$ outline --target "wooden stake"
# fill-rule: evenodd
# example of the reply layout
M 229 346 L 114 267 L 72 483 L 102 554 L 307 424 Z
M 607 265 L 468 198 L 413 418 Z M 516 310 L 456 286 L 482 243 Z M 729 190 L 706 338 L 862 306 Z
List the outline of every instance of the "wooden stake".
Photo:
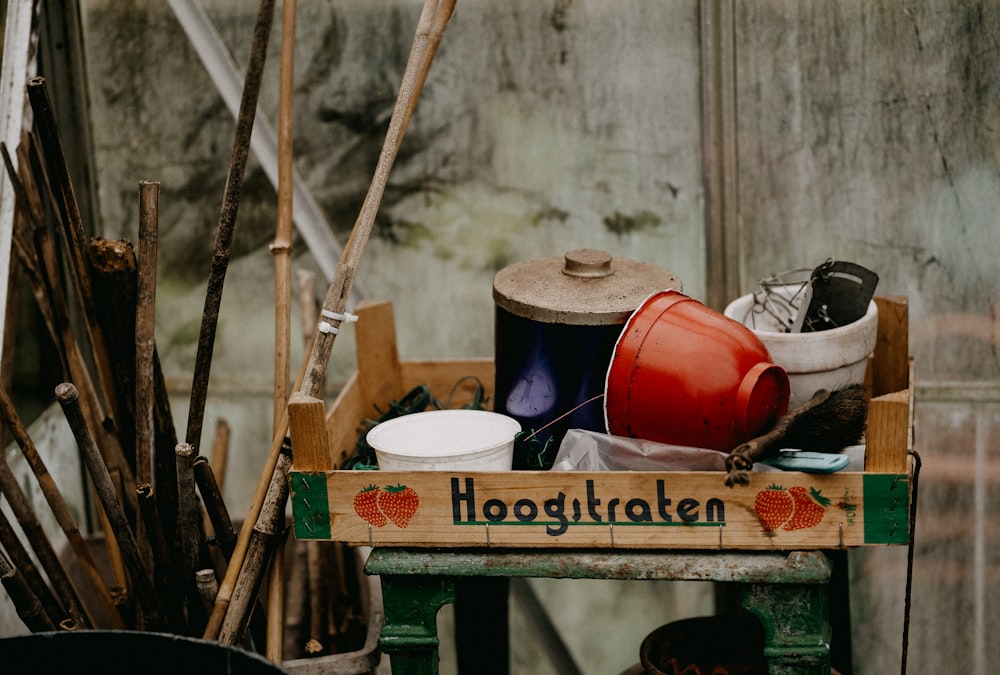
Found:
M 127 566 L 138 603 L 144 619 L 144 629 L 155 630 L 162 625 L 157 599 L 153 591 L 150 573 L 142 559 L 136 541 L 114 487 L 109 473 L 78 404 L 78 390 L 70 383 L 62 383 L 56 387 L 55 393 L 81 451 L 84 461 L 122 553 L 123 560 Z
M 425 0 L 389 127 L 371 184 L 341 261 L 338 265 L 324 300 L 323 320 L 313 341 L 308 358 L 304 362 L 295 389 L 318 399 L 335 336 L 346 315 L 346 304 L 357 266 L 370 233 L 386 186 L 389 174 L 444 30 L 453 12 L 455 0 L 430 0 Z M 279 454 L 288 422 L 287 409 L 276 428 L 281 430 L 275 437 L 251 503 L 232 558 L 223 580 L 204 634 L 204 639 L 214 639 L 219 633 L 223 620 L 231 610 L 229 606 L 248 552 L 252 532 L 262 516 L 265 496 L 274 484 L 287 486 L 289 461 L 283 470 L 279 467 Z M 250 568 L 261 568 L 258 560 Z
M 218 224 L 196 356 L 186 436 L 186 440 L 197 452 L 200 444 L 212 357 L 224 282 L 231 252 L 236 217 L 240 199 L 244 171 L 247 159 L 273 15 L 274 0 L 260 0 L 236 126 L 236 131 Z

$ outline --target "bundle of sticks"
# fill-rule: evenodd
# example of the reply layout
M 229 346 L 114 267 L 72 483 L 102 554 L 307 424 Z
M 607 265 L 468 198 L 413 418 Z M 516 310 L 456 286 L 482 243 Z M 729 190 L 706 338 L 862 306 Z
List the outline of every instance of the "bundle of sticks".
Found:
M 279 128 L 278 225 L 274 244 L 276 304 L 274 432 L 269 453 L 245 518 L 237 532 L 222 495 L 229 434 L 227 422 L 219 420 L 210 458 L 200 452 L 204 410 L 217 322 L 274 9 L 274 0 L 260 0 L 218 225 L 194 369 L 186 436 L 177 437 L 154 337 L 159 182 L 139 181 L 138 251 L 126 240 L 88 239 L 61 144 L 44 78 L 33 78 L 26 86 L 35 124 L 13 151 L 0 143 L 6 171 L 17 196 L 12 267 L 26 278 L 59 357 L 62 381 L 53 392 L 79 447 L 102 536 L 86 538 L 18 415 L 7 391 L 0 384 L 0 412 L 67 540 L 73 558 L 67 564 L 54 549 L 4 456 L 0 453 L 0 490 L 17 520 L 28 547 L 0 510 L 0 579 L 29 630 L 108 628 L 163 631 L 252 646 L 273 660 L 351 648 L 351 635 L 365 639 L 360 594 L 354 586 L 351 557 L 336 543 L 290 541 L 285 515 L 291 455 L 287 405 L 292 392 L 321 399 L 326 366 L 357 268 L 398 150 L 456 0 L 426 0 L 375 174 L 340 264 L 320 306 L 312 289 L 300 294 L 308 354 L 293 386 L 288 374 L 291 223 L 291 104 L 295 1 L 283 2 L 281 121 Z M 95 538 L 105 543 L 100 556 L 94 552 Z M 292 626 L 302 630 L 289 641 Z M 312 283 L 300 275 L 302 288 Z

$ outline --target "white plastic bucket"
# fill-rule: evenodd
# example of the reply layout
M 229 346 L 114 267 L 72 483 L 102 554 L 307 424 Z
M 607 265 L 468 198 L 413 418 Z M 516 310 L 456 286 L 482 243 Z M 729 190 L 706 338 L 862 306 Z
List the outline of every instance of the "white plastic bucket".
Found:
M 817 332 L 784 333 L 779 323 L 766 313 L 753 313 L 754 296 L 749 293 L 734 300 L 724 309 L 724 315 L 749 327 L 765 345 L 773 363 L 782 366 L 788 374 L 790 385 L 789 410 L 804 404 L 818 389 L 835 389 L 864 382 L 868 357 L 876 347 L 878 310 L 876 303 L 871 300 L 864 317 L 847 325 Z
M 514 437 L 521 429 L 520 423 L 508 416 L 490 411 L 457 409 L 453 410 L 435 410 L 405 415 L 379 424 L 368 432 L 366 439 L 375 451 L 380 469 L 388 471 L 432 471 L 439 470 L 506 471 L 512 469 Z

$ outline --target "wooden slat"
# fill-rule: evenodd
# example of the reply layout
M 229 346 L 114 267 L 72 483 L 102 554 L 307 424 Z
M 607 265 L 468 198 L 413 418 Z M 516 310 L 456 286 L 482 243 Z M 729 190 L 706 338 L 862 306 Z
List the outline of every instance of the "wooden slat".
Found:
M 482 385 L 485 396 L 492 397 L 494 377 L 494 360 L 488 357 L 475 359 L 423 360 L 401 361 L 404 392 L 420 384 L 428 385 L 432 394 L 448 407 L 460 407 L 470 402 L 474 394 L 477 383 Z M 492 399 L 485 406 L 492 409 Z
M 910 365 L 908 346 L 908 299 L 904 296 L 875 297 L 878 308 L 878 334 L 872 366 L 872 395 L 877 396 L 908 389 Z
M 440 471 L 410 472 L 333 471 L 326 474 L 327 502 L 318 508 L 315 496 L 321 490 L 318 474 L 292 474 L 294 521 L 309 524 L 308 532 L 295 530 L 299 538 L 327 538 L 352 544 L 396 546 L 489 547 L 523 547 L 753 549 L 814 549 L 907 542 L 908 476 L 851 472 L 815 476 L 801 473 L 753 473 L 749 487 L 725 488 L 722 472 L 543 472 L 528 471 L 476 473 Z M 774 502 L 775 521 L 765 530 L 767 502 Z
M 360 393 L 365 405 L 369 411 L 387 409 L 389 404 L 402 396 L 405 392 L 402 385 L 392 304 L 387 301 L 363 301 L 357 308 L 358 321 L 356 325 L 356 345 Z
M 339 466 L 353 453 L 362 420 L 373 416 L 373 412 L 365 407 L 358 382 L 358 373 L 354 371 L 328 411 L 326 419 L 328 437 L 332 455 Z

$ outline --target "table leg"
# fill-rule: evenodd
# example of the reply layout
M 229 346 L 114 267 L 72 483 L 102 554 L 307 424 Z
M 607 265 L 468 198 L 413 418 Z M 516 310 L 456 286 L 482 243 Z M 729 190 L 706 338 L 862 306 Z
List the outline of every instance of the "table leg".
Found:
M 382 588 L 385 622 L 380 638 L 380 647 L 390 658 L 392 675 L 437 675 L 439 662 L 436 617 L 441 607 L 455 601 L 455 581 L 450 577 L 402 575 L 382 575 L 380 579 Z
M 744 608 L 756 615 L 763 625 L 765 634 L 765 653 L 770 675 L 813 674 L 829 675 L 831 671 L 830 648 L 830 628 L 828 618 L 828 599 L 826 586 L 819 584 L 750 584 L 745 589 L 743 599 Z

